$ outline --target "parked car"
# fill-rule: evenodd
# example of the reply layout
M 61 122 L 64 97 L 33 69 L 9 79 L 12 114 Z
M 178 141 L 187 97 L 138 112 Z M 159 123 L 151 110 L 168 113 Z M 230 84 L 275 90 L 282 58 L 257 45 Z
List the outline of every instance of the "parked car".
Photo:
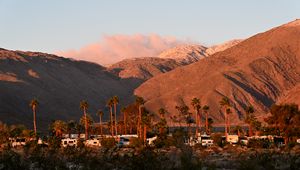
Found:
M 67 138 L 66 139 L 62 139 L 61 143 L 63 147 L 71 146 L 75 146 L 76 148 L 77 144 L 77 141 L 79 140 L 75 139 Z
M 213 144 L 213 139 L 212 141 L 211 136 L 204 134 L 206 135 L 201 135 L 201 145 L 204 146 L 212 146 Z
M 101 145 L 100 141 L 98 140 L 100 139 L 93 138 L 95 139 L 90 139 L 85 141 L 85 145 L 89 147 L 100 147 Z
M 239 140 L 239 139 L 238 135 L 228 135 L 227 140 L 228 143 L 233 144 L 237 144 Z
M 239 142 L 240 144 L 245 146 L 248 145 L 249 141 L 247 137 L 245 136 L 241 137 L 239 137 Z

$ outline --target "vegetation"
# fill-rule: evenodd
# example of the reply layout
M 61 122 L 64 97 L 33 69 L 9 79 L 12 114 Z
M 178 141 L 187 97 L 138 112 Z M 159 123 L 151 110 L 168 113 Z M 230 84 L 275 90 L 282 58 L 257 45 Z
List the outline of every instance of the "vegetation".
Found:
M 110 110 L 110 120 L 107 125 L 102 123 L 104 113 L 101 109 L 95 114 L 99 116 L 99 130 L 94 126 L 92 117 L 88 112 L 88 104 L 85 100 L 80 102 L 80 108 L 83 112 L 83 115 L 79 121 L 70 120 L 66 122 L 62 120 L 54 120 L 49 127 L 49 135 L 44 136 L 37 134 L 36 129 L 30 130 L 22 125 L 6 125 L 0 121 L 0 167 L 7 169 L 97 169 L 151 169 L 155 168 L 164 169 L 200 169 L 204 167 L 207 169 L 218 167 L 217 163 L 210 162 L 208 153 L 213 152 L 216 154 L 224 152 L 229 152 L 237 157 L 230 161 L 234 161 L 234 169 L 239 169 L 253 167 L 244 163 L 246 162 L 256 163 L 258 167 L 264 167 L 273 168 L 277 166 L 273 161 L 267 165 L 263 165 L 263 161 L 271 159 L 273 148 L 277 147 L 276 143 L 266 138 L 262 139 L 252 138 L 248 140 L 248 149 L 243 146 L 249 153 L 248 157 L 242 155 L 238 155 L 239 147 L 229 145 L 223 137 L 223 133 L 214 133 L 212 129 L 214 121 L 208 114 L 209 106 L 205 105 L 201 107 L 200 102 L 199 98 L 193 98 L 191 104 L 195 112 L 195 117 L 190 111 L 188 106 L 184 104 L 176 107 L 178 114 L 170 117 L 171 122 L 167 122 L 166 115 L 170 114 L 165 108 L 161 108 L 156 112 L 159 117 L 155 117 L 153 113 L 149 112 L 144 105 L 145 100 L 137 95 L 135 103 L 122 108 L 123 117 L 117 117 L 117 106 L 120 100 L 115 96 L 108 100 L 108 106 Z M 271 114 L 266 120 L 268 126 L 263 127 L 254 115 L 255 111 L 251 105 L 244 109 L 246 114 L 245 121 L 249 128 L 249 135 L 252 136 L 253 131 L 263 131 L 263 133 L 281 136 L 285 138 L 286 147 L 280 149 L 286 149 L 288 153 L 295 148 L 299 147 L 294 141 L 299 135 L 300 114 L 298 106 L 294 104 L 273 105 L 271 109 Z M 202 108 L 205 118 L 205 129 L 206 133 L 211 135 L 214 144 L 209 151 L 199 143 L 192 147 L 186 144 L 187 140 L 194 136 L 191 132 L 191 126 L 194 122 L 196 126 L 195 132 L 198 133 L 201 126 L 201 109 Z M 96 134 L 101 135 L 101 147 L 91 148 L 85 145 L 85 140 L 78 139 L 77 146 L 61 147 L 61 141 L 65 136 L 64 134 L 76 133 L 80 134 L 84 131 L 86 139 Z M 224 97 L 219 104 L 224 108 L 225 126 L 225 135 L 230 132 L 230 124 L 231 104 L 228 98 Z M 125 148 L 119 147 L 119 142 L 115 135 L 120 134 L 128 134 L 138 134 L 138 138 L 129 138 L 130 145 Z M 18 148 L 12 147 L 10 139 L 17 139 L 22 137 L 26 139 L 26 145 Z M 288 159 L 290 167 L 298 167 L 297 157 L 289 156 Z M 235 126 L 231 131 L 241 136 L 245 135 L 243 128 L 239 126 Z M 251 150 L 267 149 L 271 152 L 268 154 L 263 155 L 261 154 L 253 155 Z M 157 136 L 157 138 L 152 145 L 147 144 L 146 138 Z M 36 114 L 37 101 L 33 101 L 31 105 L 33 114 Z M 110 130 L 111 136 L 107 137 L 103 136 L 105 128 Z M 168 125 L 172 125 L 172 123 L 179 123 L 180 127 L 174 126 L 170 131 Z M 300 149 L 296 152 L 296 156 L 300 156 Z M 186 130 L 182 125 L 183 121 L 185 124 Z M 41 137 L 43 140 L 42 144 L 40 141 Z

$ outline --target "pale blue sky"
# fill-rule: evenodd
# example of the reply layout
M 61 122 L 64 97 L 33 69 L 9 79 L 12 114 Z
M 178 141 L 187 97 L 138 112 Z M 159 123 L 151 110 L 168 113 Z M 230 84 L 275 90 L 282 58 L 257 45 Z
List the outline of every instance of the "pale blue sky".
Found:
M 103 35 L 125 34 L 128 35 L 140 33 L 145 34 L 155 33 L 164 36 L 174 36 L 182 40 L 189 39 L 207 45 L 213 44 L 236 38 L 245 38 L 247 37 L 293 20 L 300 17 L 300 0 L 294 0 L 212 0 L 123 0 L 47 0 L 0 0 L 0 47 L 4 48 L 48 52 L 52 52 L 60 50 L 77 49 L 87 44 L 99 41 Z

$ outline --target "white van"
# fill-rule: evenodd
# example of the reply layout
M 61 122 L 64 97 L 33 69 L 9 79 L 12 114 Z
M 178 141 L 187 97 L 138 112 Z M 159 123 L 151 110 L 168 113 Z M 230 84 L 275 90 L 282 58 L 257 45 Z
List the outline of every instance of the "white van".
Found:
M 62 139 L 62 141 L 61 142 L 63 147 L 71 146 L 75 146 L 76 148 L 77 144 L 77 139 L 65 138 L 67 139 Z
M 213 139 L 212 141 L 211 136 L 204 134 L 205 135 L 201 135 L 201 145 L 204 146 L 212 146 L 213 144 Z
M 9 138 L 10 143 L 12 147 L 25 146 L 26 142 L 26 139 L 24 138 L 19 137 L 15 138 Z
M 90 139 L 85 141 L 85 145 L 89 147 L 100 147 L 101 145 L 100 141 L 98 140 L 100 139 L 97 139 L 93 138 L 95 139 Z
M 238 135 L 228 135 L 227 139 L 227 143 L 228 142 L 231 144 L 237 144 L 239 140 L 239 139 Z

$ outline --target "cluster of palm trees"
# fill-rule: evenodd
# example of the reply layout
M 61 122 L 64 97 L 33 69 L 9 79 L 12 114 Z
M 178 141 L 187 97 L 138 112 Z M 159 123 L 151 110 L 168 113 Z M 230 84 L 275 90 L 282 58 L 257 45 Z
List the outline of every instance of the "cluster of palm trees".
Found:
M 117 106 L 119 103 L 119 96 L 114 96 L 108 100 L 106 104 L 109 109 L 110 116 L 108 124 L 110 132 L 113 137 L 119 133 L 127 134 L 128 126 L 131 134 L 133 131 L 133 127 L 136 127 L 136 132 L 138 136 L 142 139 L 146 140 L 147 127 L 148 129 L 152 126 L 148 124 L 153 120 L 153 115 L 148 112 L 144 106 L 145 101 L 142 97 L 136 96 L 135 103 L 131 106 L 124 107 L 120 110 L 123 115 L 123 120 L 117 119 Z M 195 123 L 196 127 L 195 131 L 196 137 L 201 131 L 201 127 L 202 119 L 204 116 L 205 124 L 205 131 L 207 134 L 211 133 L 211 128 L 213 123 L 213 119 L 209 117 L 209 109 L 210 109 L 208 105 L 201 106 L 200 99 L 198 98 L 193 98 L 191 101 L 191 105 L 194 110 L 194 115 L 189 111 L 189 107 L 186 105 L 179 106 L 175 106 L 176 110 L 178 110 L 179 114 L 178 116 L 175 115 L 170 117 L 173 122 L 178 123 L 181 127 L 183 119 L 188 127 L 189 134 L 191 134 L 190 130 L 191 124 Z M 229 116 L 232 112 L 231 109 L 232 105 L 228 97 L 223 97 L 219 103 L 222 109 L 224 109 L 225 131 L 225 137 L 227 138 L 230 131 L 230 120 Z M 83 99 L 80 103 L 80 108 L 83 112 L 83 117 L 81 118 L 81 122 L 84 126 L 85 134 L 85 138 L 88 139 L 89 135 L 89 128 L 92 123 L 91 117 L 87 113 L 89 106 L 88 102 Z M 246 112 L 246 116 L 245 123 L 247 123 L 249 127 L 249 136 L 252 136 L 252 132 L 253 127 L 257 127 L 259 123 L 254 115 L 254 109 L 252 106 L 248 106 L 245 110 Z M 165 114 L 169 111 L 163 108 L 159 108 L 158 112 L 160 120 L 156 125 L 159 129 L 159 133 L 163 133 L 167 125 L 167 122 L 165 118 Z M 35 98 L 29 103 L 33 113 L 33 120 L 34 134 L 37 135 L 36 115 L 36 111 L 39 103 Z M 99 134 L 103 135 L 103 119 L 104 113 L 102 110 L 98 110 L 96 114 L 99 116 Z M 53 126 L 56 127 L 55 133 L 58 136 L 62 135 L 63 130 L 59 130 L 59 128 L 64 129 L 63 126 L 66 127 L 62 121 L 56 121 Z M 123 128 L 118 129 L 121 125 Z

